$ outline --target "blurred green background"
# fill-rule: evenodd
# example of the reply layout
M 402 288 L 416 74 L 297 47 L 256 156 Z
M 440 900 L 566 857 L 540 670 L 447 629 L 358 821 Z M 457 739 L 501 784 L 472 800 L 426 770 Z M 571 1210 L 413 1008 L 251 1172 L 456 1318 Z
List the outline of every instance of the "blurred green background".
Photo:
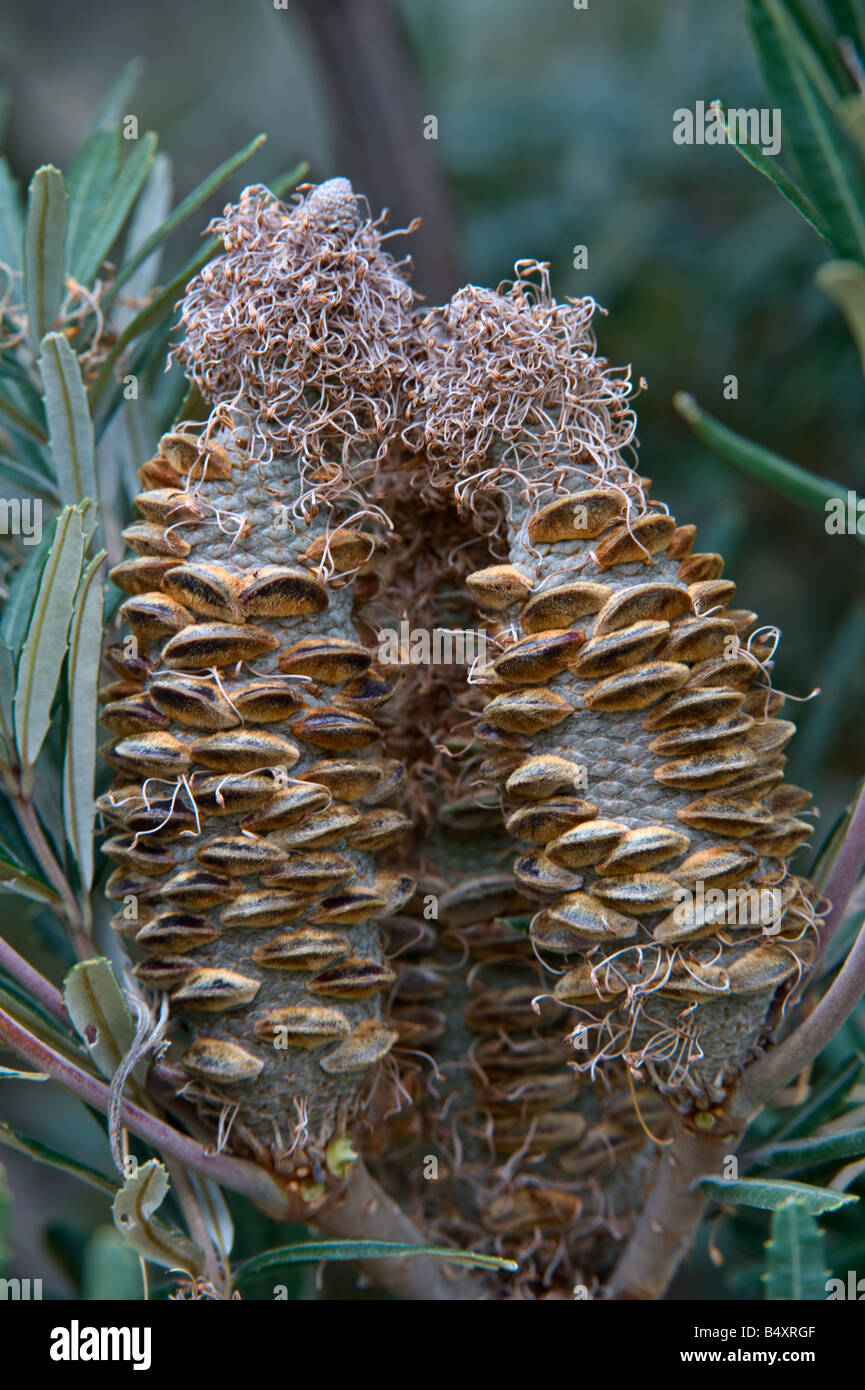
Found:
M 12 99 L 7 154 L 22 182 L 44 161 L 67 168 L 104 93 L 130 58 L 142 59 L 142 75 L 128 108 L 172 158 L 175 202 L 260 130 L 270 138 L 230 189 L 271 178 L 306 158 L 312 181 L 347 172 L 377 212 L 386 201 L 398 228 L 420 212 L 425 226 L 411 240 L 417 286 L 435 303 L 468 279 L 494 286 L 524 257 L 550 261 L 556 296 L 593 295 L 610 313 L 597 321 L 602 352 L 648 382 L 637 401 L 642 467 L 680 522 L 698 523 L 698 549 L 723 551 L 741 603 L 783 629 L 774 683 L 797 698 L 821 686 L 821 699 L 786 709 L 801 725 L 789 766 L 794 780 L 812 784 L 823 813 L 817 841 L 849 798 L 865 764 L 865 599 L 861 547 L 853 536 L 827 536 L 821 516 L 743 478 L 697 443 L 670 404 L 675 390 L 688 390 L 724 423 L 814 471 L 862 492 L 863 379 L 855 347 L 839 314 L 813 283 L 824 253 L 816 236 L 730 147 L 674 144 L 673 111 L 718 97 L 734 106 L 766 105 L 738 0 L 711 6 L 703 0 L 590 0 L 584 11 L 563 0 L 291 0 L 282 9 L 269 0 L 149 0 L 145 6 L 47 0 L 36 6 L 2 0 L 0 76 Z M 39 1234 L 24 1218 L 39 1191 L 41 1218 L 103 1211 L 98 1196 L 3 1154 L 18 1200 L 13 1271 L 34 1272 Z M 25 1127 L 42 1087 L 10 1087 L 9 1118 Z M 197 248 L 187 229 L 168 246 L 159 278 L 164 282 Z M 75 1104 L 58 1093 L 52 1123 L 61 1133 Z M 738 379 L 738 400 L 723 399 L 728 374 Z M 200 217 L 200 227 L 227 201 L 221 193 Z M 588 268 L 574 269 L 574 247 L 587 247 Z M 93 1154 L 101 1150 L 101 1130 L 92 1126 Z

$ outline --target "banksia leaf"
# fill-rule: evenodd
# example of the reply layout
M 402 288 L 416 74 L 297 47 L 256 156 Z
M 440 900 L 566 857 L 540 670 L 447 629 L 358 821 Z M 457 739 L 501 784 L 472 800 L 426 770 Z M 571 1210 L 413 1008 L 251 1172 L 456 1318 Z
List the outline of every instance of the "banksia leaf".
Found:
M 180 1268 L 191 1274 L 200 1274 L 204 1258 L 200 1249 L 185 1237 L 166 1228 L 154 1215 L 168 1193 L 169 1183 L 167 1171 L 159 1160 L 151 1159 L 146 1164 L 138 1165 L 115 1196 L 112 1207 L 115 1225 L 129 1245 L 144 1259 L 166 1268 Z

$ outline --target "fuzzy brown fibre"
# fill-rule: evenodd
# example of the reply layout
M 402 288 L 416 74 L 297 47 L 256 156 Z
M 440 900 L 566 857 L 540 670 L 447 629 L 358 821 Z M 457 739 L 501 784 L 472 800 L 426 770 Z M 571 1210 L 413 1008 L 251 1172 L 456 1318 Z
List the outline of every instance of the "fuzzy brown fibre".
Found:
M 308 514 L 319 500 L 345 491 L 346 483 L 367 479 L 401 428 L 414 295 L 401 268 L 384 249 L 382 223 L 363 215 L 346 179 L 333 179 L 298 197 L 294 207 L 286 206 L 261 187 L 251 187 L 208 228 L 223 240 L 224 250 L 190 282 L 181 309 L 184 337 L 176 352 L 188 375 L 214 404 L 218 420 L 234 424 L 236 415 L 247 425 L 252 460 L 265 463 L 278 453 L 299 456 L 302 477 L 308 481 L 294 505 L 298 514 Z

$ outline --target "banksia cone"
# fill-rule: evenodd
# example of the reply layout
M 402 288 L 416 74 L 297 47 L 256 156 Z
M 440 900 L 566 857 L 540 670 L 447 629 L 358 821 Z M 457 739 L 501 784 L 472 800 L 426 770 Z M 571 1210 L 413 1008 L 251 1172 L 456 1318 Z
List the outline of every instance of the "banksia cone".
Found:
M 237 1111 L 232 1142 L 291 1175 L 312 1203 L 351 1151 L 340 1142 L 362 1104 L 364 1090 L 398 1035 L 382 1014 L 381 1001 L 395 975 L 384 957 L 378 921 L 399 909 L 415 887 L 406 873 L 377 871 L 371 855 L 394 844 L 411 824 L 392 803 L 405 777 L 400 764 L 378 755 L 377 711 L 393 693 L 354 630 L 352 611 L 368 592 L 363 583 L 386 549 L 378 533 L 387 518 L 369 502 L 364 488 L 398 428 L 413 296 L 402 271 L 383 249 L 380 225 L 363 218 L 348 183 L 335 179 L 306 194 L 291 210 L 253 188 L 215 224 L 226 249 L 190 284 L 183 307 L 182 361 L 213 410 L 205 426 L 180 426 L 161 440 L 158 455 L 142 467 L 137 520 L 124 534 L 135 555 L 114 568 L 112 579 L 128 596 L 119 613 L 131 635 L 106 651 L 117 678 L 104 693 L 103 722 L 114 738 L 106 755 L 120 775 L 100 806 L 113 831 L 105 850 L 118 862 L 108 892 L 123 903 L 114 923 L 140 956 L 135 972 L 142 984 L 165 994 L 188 1039 L 180 1059 L 202 1110 L 214 1117 Z
M 490 698 L 478 733 L 492 749 L 485 768 L 501 791 L 508 830 L 525 848 L 514 868 L 517 883 L 537 899 L 529 935 L 541 959 L 555 963 L 554 999 L 573 1012 L 574 1066 L 595 1077 L 603 1064 L 619 1058 L 688 1111 L 721 1105 L 753 1051 L 767 1038 L 813 954 L 819 923 L 816 892 L 787 862 L 813 830 L 799 815 L 810 795 L 783 782 L 784 750 L 795 726 L 776 717 L 784 698 L 770 687 L 776 631 L 756 627 L 756 614 L 732 607 L 735 591 L 719 555 L 693 553 L 694 526 L 679 526 L 625 459 L 635 431 L 627 373 L 613 370 L 596 353 L 590 300 L 554 302 L 544 268 L 522 263 L 515 282 L 496 293 L 469 287 L 426 319 L 413 390 L 413 440 L 433 462 L 431 486 L 452 489 L 463 507 L 486 519 L 498 561 L 468 578 L 499 647 L 485 676 Z

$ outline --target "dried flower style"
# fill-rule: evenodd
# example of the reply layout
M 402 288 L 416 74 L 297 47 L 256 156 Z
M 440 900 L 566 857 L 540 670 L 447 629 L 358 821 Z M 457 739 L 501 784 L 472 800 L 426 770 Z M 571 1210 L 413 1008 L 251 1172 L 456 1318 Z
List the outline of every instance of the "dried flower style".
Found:
M 176 352 L 187 373 L 215 406 L 220 423 L 246 423 L 250 459 L 265 465 L 278 454 L 296 455 L 305 486 L 293 503 L 296 513 L 306 515 L 320 499 L 346 495 L 346 486 L 368 478 L 402 428 L 407 349 L 413 322 L 414 295 L 401 269 L 384 248 L 383 221 L 363 217 L 347 180 L 333 179 L 308 192 L 290 209 L 262 187 L 247 188 L 239 202 L 208 228 L 223 239 L 225 250 L 190 282 L 182 307 L 184 337 Z

